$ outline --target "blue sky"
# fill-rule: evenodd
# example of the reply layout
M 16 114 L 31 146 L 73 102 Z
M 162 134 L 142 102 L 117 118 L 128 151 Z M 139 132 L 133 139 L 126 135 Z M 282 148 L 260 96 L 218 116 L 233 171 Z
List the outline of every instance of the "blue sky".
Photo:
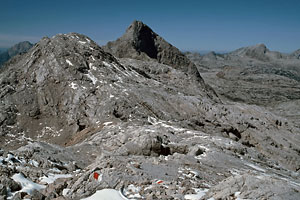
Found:
M 141 20 L 170 43 L 182 50 L 204 50 L 229 51 L 244 46 L 254 45 L 260 43 L 266 44 L 269 49 L 285 52 L 291 52 L 300 48 L 300 0 L 294 0 L 214 0 L 187 0 L 183 1 L 155 0 L 148 1 L 124 0 L 97 0 L 59 0 L 0 0 L 0 47 L 8 47 L 20 41 L 28 40 L 36 43 L 42 36 L 52 36 L 58 33 L 78 32 L 88 36 L 101 45 L 105 44 L 107 41 L 114 40 L 121 36 L 129 25 L 134 19 Z

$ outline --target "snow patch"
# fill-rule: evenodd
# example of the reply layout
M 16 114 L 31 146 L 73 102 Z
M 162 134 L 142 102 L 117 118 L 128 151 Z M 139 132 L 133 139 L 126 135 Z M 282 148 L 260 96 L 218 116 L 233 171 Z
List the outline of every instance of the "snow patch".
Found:
M 208 189 L 194 189 L 196 193 L 197 194 L 189 194 L 184 196 L 185 199 L 192 200 L 197 200 L 202 198 L 207 193 Z
M 72 62 L 70 60 L 66 59 L 66 62 L 71 66 L 73 66 Z
M 49 169 L 48 171 L 55 172 L 56 173 L 60 173 L 62 171 L 57 168 L 51 168 L 53 169 Z
M 121 73 L 125 76 L 129 76 L 131 75 L 127 73 L 119 68 L 116 64 L 112 63 L 112 66 Z
M 64 196 L 66 196 L 70 190 L 71 189 L 65 188 L 67 189 L 63 189 L 62 194 Z
M 68 85 L 71 87 L 71 88 L 75 90 L 78 89 L 78 85 L 76 83 L 72 82 Z
M 235 192 L 234 195 L 235 198 L 236 196 L 236 200 L 243 200 L 243 199 L 239 197 L 241 192 Z
M 113 123 L 114 122 L 106 122 L 102 124 L 105 126 L 107 126 Z
M 61 178 L 69 178 L 73 176 L 70 174 L 55 174 L 49 173 L 48 176 L 49 177 L 45 176 L 39 178 L 40 182 L 45 182 L 43 183 L 51 184 L 51 183 L 55 182 L 56 179 Z
M 104 61 L 101 62 L 107 67 L 111 67 L 111 65 Z
M 98 79 L 89 71 L 88 74 L 85 75 L 91 80 L 94 85 L 97 83 Z
M 258 171 L 265 172 L 266 172 L 266 170 L 259 167 L 255 165 L 250 163 L 246 163 L 246 165 L 247 165 L 254 169 Z
M 80 44 L 85 44 L 87 43 L 83 41 L 79 41 Z
M 36 167 L 40 166 L 39 165 L 39 163 L 38 162 L 34 160 L 30 160 L 28 163 L 33 166 Z
M 126 200 L 127 198 L 124 198 L 120 193 L 120 192 L 114 189 L 104 189 L 96 191 L 96 193 L 89 197 L 82 199 L 83 200 L 101 200 L 99 199 L 104 200 L 124 200 L 124 199 Z
M 46 186 L 35 183 L 32 181 L 24 177 L 24 175 L 20 173 L 16 174 L 15 173 L 12 177 L 13 180 L 21 184 L 22 188 L 21 191 L 17 191 L 20 192 L 25 192 L 29 194 L 31 194 L 33 190 L 40 190 L 45 188 Z

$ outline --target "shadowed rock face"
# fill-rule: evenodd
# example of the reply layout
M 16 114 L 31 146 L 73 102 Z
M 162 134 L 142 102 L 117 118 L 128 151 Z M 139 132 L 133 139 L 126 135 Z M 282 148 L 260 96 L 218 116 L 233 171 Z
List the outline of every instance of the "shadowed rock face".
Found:
M 134 36 L 133 37 L 133 42 L 132 44 L 135 49 L 139 52 L 143 52 L 148 56 L 151 58 L 156 59 L 158 58 L 158 52 L 155 46 L 155 41 L 158 36 L 158 35 L 153 32 L 149 27 L 140 22 L 134 21 L 129 27 L 126 34 Z
M 195 77 L 200 81 L 203 81 L 196 67 L 185 55 L 181 53 L 178 49 L 167 42 L 157 34 L 151 30 L 148 26 L 139 21 L 134 21 L 128 28 L 123 36 L 112 42 L 108 42 L 107 45 L 103 46 L 103 49 L 111 53 L 117 57 L 122 58 L 132 58 L 142 60 L 149 60 L 154 59 L 163 64 L 169 65 L 184 72 L 191 74 Z
M 5 51 L 0 53 L 0 67 L 7 61 L 11 58 L 15 56 L 16 55 L 27 52 L 27 51 L 34 45 L 27 41 L 25 41 L 17 44 Z

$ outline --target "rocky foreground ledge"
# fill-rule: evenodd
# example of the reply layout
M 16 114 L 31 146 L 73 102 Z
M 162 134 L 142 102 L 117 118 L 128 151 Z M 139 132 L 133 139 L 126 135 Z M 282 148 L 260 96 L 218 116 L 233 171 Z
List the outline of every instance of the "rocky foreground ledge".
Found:
M 230 139 L 216 136 L 211 136 L 200 131 L 194 131 L 177 127 L 166 122 L 149 120 L 149 125 L 139 126 L 133 126 L 128 123 L 122 124 L 107 123 L 103 131 L 94 135 L 90 138 L 79 144 L 65 148 L 38 142 L 34 142 L 13 152 L 1 151 L 1 194 L 3 198 L 16 199 L 20 198 L 43 199 L 81 199 L 94 195 L 107 195 L 103 189 L 111 195 L 119 195 L 119 199 L 222 199 L 226 198 L 253 199 L 297 199 L 299 195 L 299 173 L 284 169 L 279 165 L 263 159 L 264 156 L 256 151 Z

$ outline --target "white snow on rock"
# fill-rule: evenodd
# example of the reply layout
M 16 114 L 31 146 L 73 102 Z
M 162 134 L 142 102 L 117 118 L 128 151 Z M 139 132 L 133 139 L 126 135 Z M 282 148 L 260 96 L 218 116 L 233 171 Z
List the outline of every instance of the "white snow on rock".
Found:
M 265 172 L 267 171 L 253 164 L 245 162 L 247 163 L 245 164 L 252 168 L 258 171 Z
M 114 122 L 106 122 L 102 124 L 105 126 L 107 126 L 113 123 Z
M 24 177 L 24 175 L 20 173 L 16 174 L 15 173 L 12 177 L 13 180 L 21 184 L 22 189 L 18 192 L 25 192 L 29 194 L 31 194 L 33 190 L 40 190 L 45 188 L 46 186 L 35 183 L 32 181 Z
M 75 90 L 79 87 L 78 86 L 76 83 L 72 82 L 68 85 L 73 89 Z
M 35 166 L 36 167 L 40 166 L 39 165 L 39 163 L 38 162 L 34 160 L 30 160 L 28 163 L 31 165 Z
M 111 67 L 111 65 L 104 61 L 101 62 L 107 67 Z
M 184 196 L 185 199 L 188 200 L 197 200 L 202 198 L 207 193 L 208 189 L 195 189 L 196 194 L 189 194 Z
M 66 196 L 70 190 L 71 189 L 65 188 L 67 189 L 63 189 L 62 194 L 64 196 Z
M 124 200 L 128 199 L 124 197 L 120 194 L 120 192 L 114 189 L 101 189 L 103 190 L 98 190 L 96 193 L 89 197 L 82 199 L 83 200 Z
M 80 44 L 85 44 L 87 43 L 83 41 L 79 41 Z
M 56 179 L 61 178 L 68 178 L 73 176 L 70 174 L 55 174 L 49 173 L 48 176 L 44 176 L 39 178 L 40 182 L 44 182 L 45 183 L 50 184 L 54 182 L 55 182 Z
M 98 79 L 89 71 L 88 74 L 85 75 L 91 80 L 94 85 L 97 83 Z
M 66 62 L 71 66 L 73 66 L 72 62 L 70 60 L 66 59 Z

